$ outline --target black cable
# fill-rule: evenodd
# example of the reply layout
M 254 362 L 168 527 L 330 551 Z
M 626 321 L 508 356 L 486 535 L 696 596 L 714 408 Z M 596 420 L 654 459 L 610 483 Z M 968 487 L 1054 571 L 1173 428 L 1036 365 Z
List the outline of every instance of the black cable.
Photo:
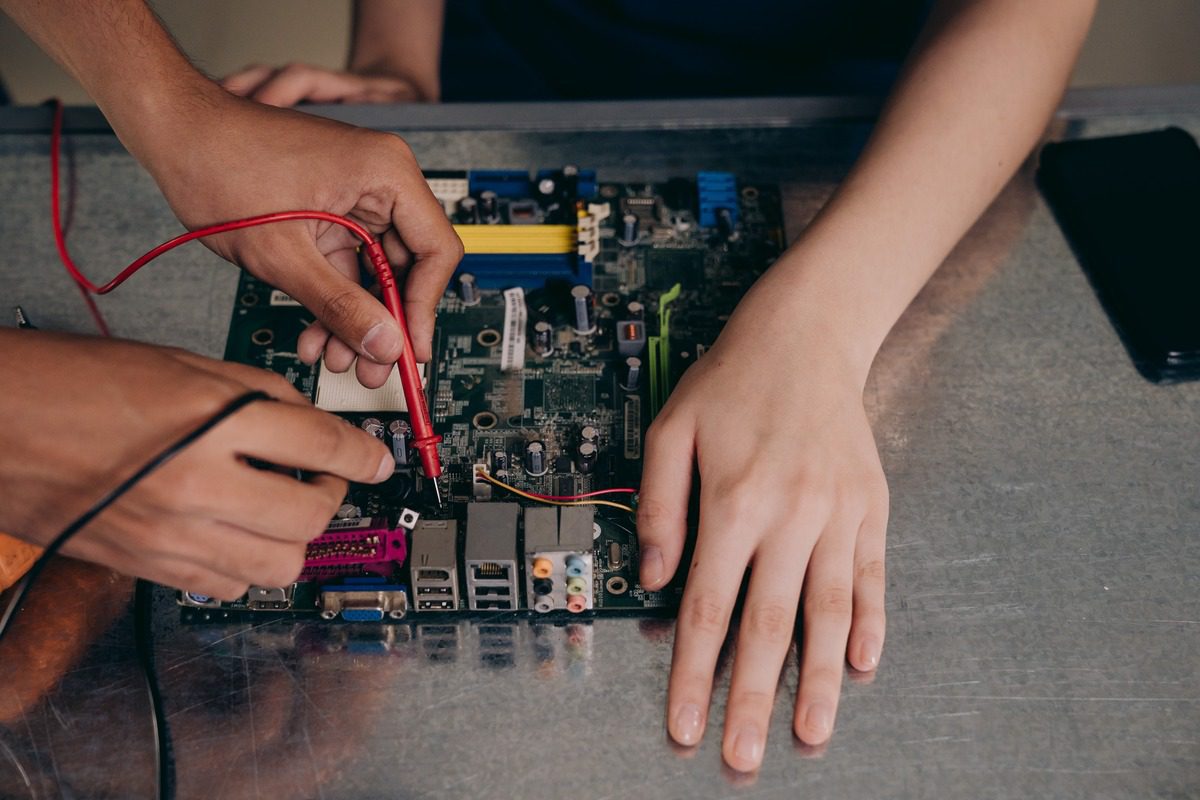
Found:
M 4 637 L 17 611 L 22 605 L 34 582 L 49 561 L 67 541 L 138 483 L 226 419 L 249 404 L 261 400 L 273 400 L 266 392 L 252 391 L 235 398 L 199 426 L 164 449 L 131 476 L 98 500 L 91 507 L 53 539 L 31 568 L 16 586 L 0 620 L 0 641 Z M 162 800 L 173 800 L 175 794 L 173 749 L 165 713 L 153 649 L 153 583 L 139 579 L 136 584 L 134 606 L 135 628 L 135 647 L 146 684 L 152 715 L 152 723 L 155 740 L 156 780 L 156 796 Z
M 175 765 L 172 741 L 165 712 L 154 653 L 153 610 L 153 600 L 154 584 L 139 578 L 136 583 L 134 604 L 135 640 L 139 662 L 142 668 L 152 714 L 153 733 L 155 738 L 156 782 L 156 796 L 161 800 L 175 800 Z
M 56 554 L 66 542 L 118 499 L 153 472 L 227 418 L 252 402 L 274 399 L 263 391 L 252 391 L 235 398 L 199 426 L 160 452 L 135 473 L 98 500 L 93 505 L 52 540 L 22 579 L 13 588 L 13 593 L 0 619 L 0 641 L 4 637 L 17 610 L 23 603 L 33 584 L 52 556 Z

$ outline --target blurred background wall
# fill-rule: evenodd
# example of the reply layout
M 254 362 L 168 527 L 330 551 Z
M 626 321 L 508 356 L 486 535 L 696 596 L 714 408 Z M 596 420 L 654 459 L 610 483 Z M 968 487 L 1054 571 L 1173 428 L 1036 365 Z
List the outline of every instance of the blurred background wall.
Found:
M 154 7 L 199 67 L 217 77 L 251 63 L 281 64 L 292 60 L 332 67 L 342 67 L 347 52 L 350 20 L 350 0 L 155 0 Z M 1100 0 L 1098 15 L 1073 80 L 1075 86 L 1200 83 L 1200 0 Z M 70 103 L 85 103 L 89 101 L 78 85 L 36 48 L 8 18 L 0 14 L 0 73 L 16 103 L 36 103 L 55 94 Z

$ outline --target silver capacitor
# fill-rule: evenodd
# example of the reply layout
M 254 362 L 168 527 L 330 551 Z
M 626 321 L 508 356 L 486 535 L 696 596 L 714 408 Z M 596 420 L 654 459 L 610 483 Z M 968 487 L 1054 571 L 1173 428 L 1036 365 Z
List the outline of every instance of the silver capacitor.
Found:
M 629 391 L 633 392 L 638 390 L 640 385 L 640 375 L 642 364 L 641 359 L 635 356 L 631 356 L 625 359 L 625 374 L 623 388 Z
M 589 474 L 594 471 L 598 457 L 598 445 L 592 442 L 583 442 L 578 449 L 578 466 L 580 473 Z
M 460 297 L 464 305 L 469 306 L 477 305 L 481 300 L 480 291 L 475 276 L 471 273 L 464 272 L 459 275 L 459 291 Z
M 524 466 L 527 474 L 534 477 L 543 475 L 547 473 L 549 468 L 545 445 L 539 441 L 528 442 L 525 449 Z
M 622 227 L 619 239 L 620 244 L 628 246 L 636 244 L 638 237 L 639 218 L 633 213 L 626 213 L 622 218 Z
M 584 425 L 580 431 L 580 439 L 581 443 L 587 443 L 598 444 L 600 436 L 599 430 L 594 425 Z
M 591 288 L 581 284 L 573 287 L 571 291 L 575 313 L 575 330 L 578 335 L 589 335 L 595 332 L 596 324 L 596 318 L 594 294 Z
M 626 307 L 626 317 L 631 320 L 643 320 L 645 315 L 645 305 L 639 301 L 634 300 L 629 302 Z
M 373 417 L 368 417 L 360 423 L 360 428 L 375 437 L 380 439 L 384 439 L 384 426 L 381 420 Z
M 392 449 L 394 460 L 397 466 L 408 466 L 409 441 L 412 432 L 410 424 L 405 420 L 395 420 L 388 424 L 388 430 L 392 438 Z
M 533 344 L 535 352 L 542 357 L 547 357 L 551 355 L 554 349 L 553 334 L 553 326 L 548 322 L 544 320 L 540 320 L 534 324 L 533 328 L 534 336 L 534 340 Z

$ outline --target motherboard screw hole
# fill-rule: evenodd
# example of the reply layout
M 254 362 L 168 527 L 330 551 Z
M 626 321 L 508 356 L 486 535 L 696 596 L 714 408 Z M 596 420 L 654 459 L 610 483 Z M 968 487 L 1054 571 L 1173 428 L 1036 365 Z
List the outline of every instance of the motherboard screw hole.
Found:
M 251 335 L 251 340 L 255 345 L 264 346 L 270 345 L 273 342 L 274 336 L 273 332 L 268 329 L 265 328 L 254 331 Z

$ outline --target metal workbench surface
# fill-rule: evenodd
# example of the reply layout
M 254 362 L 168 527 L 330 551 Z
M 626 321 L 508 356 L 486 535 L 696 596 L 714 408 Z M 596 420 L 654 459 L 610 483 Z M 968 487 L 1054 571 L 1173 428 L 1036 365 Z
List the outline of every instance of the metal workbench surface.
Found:
M 717 797 L 1200 797 L 1200 383 L 1155 387 L 1138 376 L 1025 169 L 1017 176 L 923 291 L 884 346 L 868 384 L 867 401 L 892 494 L 888 550 L 888 639 L 874 680 L 847 679 L 834 739 L 819 751 L 799 745 L 789 731 L 796 676 L 794 652 L 780 687 L 764 764 L 756 775 L 737 775 L 721 767 L 719 737 L 728 672 L 722 670 L 708 737 L 693 751 L 671 746 L 664 732 L 663 713 L 672 637 L 671 623 L 613 618 L 555 628 L 500 617 L 489 625 L 347 627 L 285 623 L 181 627 L 169 593 L 158 593 L 156 645 L 181 797 Z M 578 108 L 476 106 L 465 110 L 333 109 L 329 113 L 401 131 L 427 169 L 592 165 L 607 179 L 661 178 L 715 168 L 782 184 L 793 239 L 843 174 L 867 133 L 872 102 L 591 104 Z M 49 572 L 0 653 L 0 797 L 145 797 L 154 790 L 151 715 L 133 645 L 129 581 L 67 563 Z M 88 332 L 89 317 L 57 261 L 49 227 L 45 112 L 0 111 L 0 308 L 19 302 L 43 328 Z M 100 278 L 180 228 L 149 178 L 87 112 L 78 112 L 71 146 L 77 183 L 70 246 L 87 271 Z M 116 334 L 221 355 L 237 272 L 199 245 L 174 253 L 101 303 Z M 1178 125 L 1200 135 L 1195 88 L 1174 93 L 1073 94 L 1056 122 L 1054 136 L 1086 136 Z M 46 435 L 71 436 L 71 419 Z

